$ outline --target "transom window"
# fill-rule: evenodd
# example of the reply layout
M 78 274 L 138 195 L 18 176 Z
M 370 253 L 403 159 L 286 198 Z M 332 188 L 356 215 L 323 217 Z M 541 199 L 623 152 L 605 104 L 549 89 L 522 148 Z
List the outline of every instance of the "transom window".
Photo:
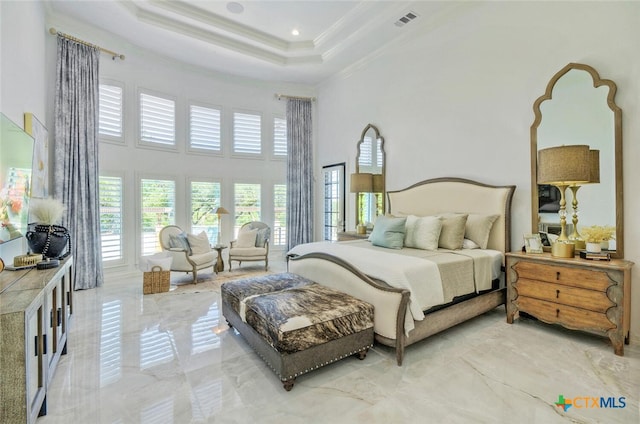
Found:
M 191 148 L 216 152 L 221 152 L 221 113 L 219 109 L 194 105 L 190 105 L 190 117 L 189 126 L 190 136 L 189 140 Z
M 234 112 L 233 133 L 233 152 L 241 154 L 259 155 L 262 153 L 261 138 L 261 115 L 257 114 L 237 112 Z
M 99 135 L 113 138 L 121 139 L 123 135 L 123 88 L 119 86 L 108 84 L 99 84 L 99 118 L 98 116 Z
M 170 146 L 175 145 L 175 101 L 171 99 L 152 95 L 145 93 L 140 93 L 140 141 L 147 143 L 154 143 L 159 145 Z

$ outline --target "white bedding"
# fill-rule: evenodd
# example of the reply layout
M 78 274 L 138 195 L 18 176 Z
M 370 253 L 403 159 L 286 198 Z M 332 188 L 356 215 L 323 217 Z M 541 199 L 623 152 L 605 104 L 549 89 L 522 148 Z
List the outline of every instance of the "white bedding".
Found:
M 410 290 L 409 310 L 413 319 L 419 321 L 424 319 L 424 311 L 434 306 L 449 302 L 452 299 L 445 299 L 440 272 L 436 263 L 428 258 L 447 253 L 473 258 L 473 286 L 477 292 L 491 288 L 491 283 L 493 279 L 499 278 L 503 256 L 501 252 L 493 250 L 467 249 L 463 250 L 451 250 L 441 249 L 433 251 L 405 248 L 397 250 L 372 246 L 368 241 L 336 242 L 318 242 L 299 245 L 290 250 L 289 254 L 301 255 L 313 252 L 321 252 L 337 256 L 350 263 L 363 272 L 373 278 L 381 280 L 394 287 Z

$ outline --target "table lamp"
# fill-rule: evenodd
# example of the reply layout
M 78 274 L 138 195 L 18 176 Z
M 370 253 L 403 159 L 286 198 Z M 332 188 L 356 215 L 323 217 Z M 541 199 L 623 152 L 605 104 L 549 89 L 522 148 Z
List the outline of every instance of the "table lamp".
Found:
M 365 193 L 370 193 L 373 189 L 373 175 L 370 173 L 353 173 L 350 177 L 350 192 L 355 193 L 361 197 Z M 362 198 L 358 203 L 358 211 L 357 234 L 366 234 L 366 227 L 362 213 Z
M 538 184 L 549 184 L 557 187 L 561 195 L 559 212 L 561 228 L 561 234 L 552 247 L 552 255 L 560 257 L 573 257 L 575 253 L 575 246 L 569 239 L 566 232 L 566 200 L 565 195 L 567 187 L 588 183 L 590 179 L 590 150 L 588 145 L 566 145 L 549 148 L 538 151 L 538 159 L 537 180 Z
M 569 239 L 575 242 L 576 249 L 585 249 L 586 245 L 578 231 L 578 206 L 577 193 L 581 185 L 573 184 L 569 187 L 572 192 L 573 198 L 572 202 L 573 214 L 572 216 L 573 230 L 571 235 L 569 235 Z M 583 184 L 594 184 L 600 182 L 599 163 L 599 150 L 590 150 L 589 162 L 590 172 L 590 177 L 588 182 Z

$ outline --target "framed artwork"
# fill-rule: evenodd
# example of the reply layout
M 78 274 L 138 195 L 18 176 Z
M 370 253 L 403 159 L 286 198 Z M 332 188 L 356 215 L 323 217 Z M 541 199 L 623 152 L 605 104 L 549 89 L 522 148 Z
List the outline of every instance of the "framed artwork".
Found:
M 31 197 L 38 198 L 46 198 L 48 195 L 49 168 L 48 163 L 49 148 L 48 131 L 40 121 L 31 113 L 25 113 L 24 120 L 24 128 L 27 133 L 33 137 L 34 141 L 34 146 L 32 166 L 31 187 Z
M 527 253 L 543 253 L 543 246 L 540 234 L 535 234 L 525 234 L 524 239 L 525 249 Z

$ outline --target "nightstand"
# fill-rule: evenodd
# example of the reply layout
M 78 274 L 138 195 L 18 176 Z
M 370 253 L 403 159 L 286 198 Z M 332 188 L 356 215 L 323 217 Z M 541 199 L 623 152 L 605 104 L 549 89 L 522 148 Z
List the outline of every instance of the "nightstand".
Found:
M 345 231 L 343 232 L 338 232 L 337 235 L 337 240 L 340 241 L 359 240 L 363 240 L 368 238 L 370 234 L 370 233 L 363 234 L 359 234 L 355 231 Z
M 530 254 L 514 252 L 506 254 L 507 284 L 507 322 L 511 324 L 520 312 L 524 312 L 546 323 L 559 324 L 569 329 L 586 331 L 607 336 L 611 341 L 616 355 L 622 356 L 624 352 L 623 342 L 629 344 L 631 271 L 634 262 L 618 259 L 607 261 L 592 261 L 579 258 L 556 258 L 547 253 L 541 254 Z

